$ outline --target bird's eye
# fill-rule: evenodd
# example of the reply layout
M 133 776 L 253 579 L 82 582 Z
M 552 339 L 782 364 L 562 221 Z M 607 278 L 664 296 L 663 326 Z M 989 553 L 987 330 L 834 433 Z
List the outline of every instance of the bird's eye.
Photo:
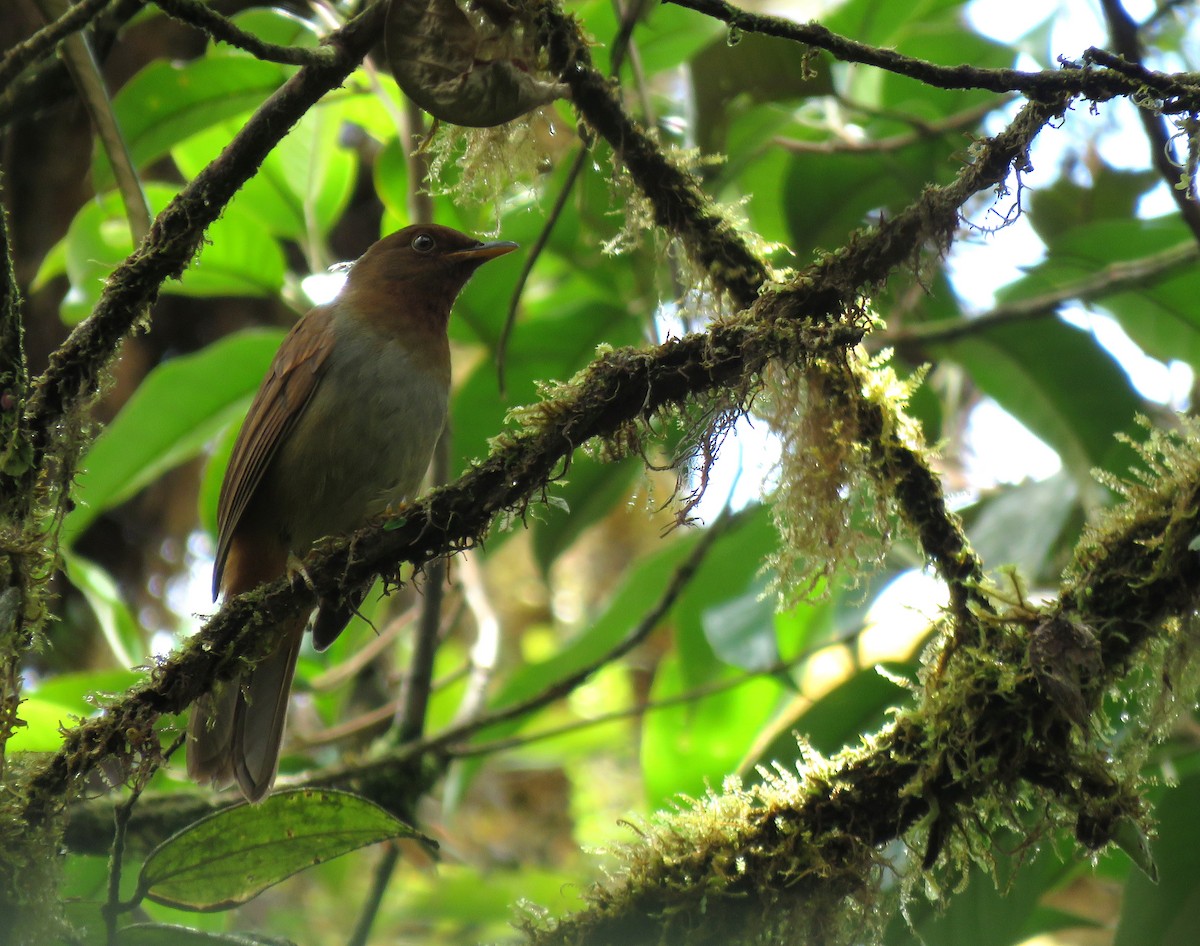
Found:
M 414 251 L 421 254 L 426 254 L 432 251 L 436 245 L 434 238 L 427 233 L 419 233 L 412 241 L 411 246 Z

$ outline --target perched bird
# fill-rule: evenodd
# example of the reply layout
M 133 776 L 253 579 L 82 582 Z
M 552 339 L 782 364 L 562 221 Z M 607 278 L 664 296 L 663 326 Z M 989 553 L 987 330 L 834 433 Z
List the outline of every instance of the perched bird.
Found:
M 319 538 L 349 532 L 415 493 L 422 480 L 445 422 L 450 376 L 447 324 L 453 302 L 474 271 L 484 262 L 517 249 L 512 242 L 482 242 L 445 226 L 410 225 L 374 244 L 350 268 L 344 288 L 332 302 L 316 307 L 296 324 L 282 344 L 254 400 L 234 447 L 220 494 L 214 592 L 230 597 L 286 574 L 290 559 L 303 557 Z M 276 649 L 239 679 L 222 684 L 193 706 L 188 731 L 187 768 L 194 781 L 227 784 L 235 779 L 247 800 L 262 800 L 274 781 L 293 674 L 307 616 L 277 628 Z M 319 601 L 313 622 L 314 646 L 323 650 L 340 634 L 366 590 L 348 590 L 341 601 Z

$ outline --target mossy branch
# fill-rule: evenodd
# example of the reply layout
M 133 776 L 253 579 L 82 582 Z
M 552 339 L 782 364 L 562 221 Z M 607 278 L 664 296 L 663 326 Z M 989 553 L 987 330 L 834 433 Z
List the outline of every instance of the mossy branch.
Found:
M 559 921 L 527 920 L 529 946 L 598 946 L 610 943 L 768 944 L 787 941 L 833 944 L 875 941 L 887 917 L 881 907 L 879 850 L 889 842 L 904 841 L 911 854 L 891 861 L 890 870 L 908 873 L 942 863 L 957 872 L 988 853 L 978 835 L 1003 825 L 1035 838 L 1059 827 L 1069 827 L 1082 847 L 1094 852 L 1126 833 L 1144 833 L 1147 814 L 1137 773 L 1145 750 L 1170 722 L 1164 702 L 1187 709 L 1199 680 L 1200 638 L 1190 627 L 1200 595 L 1200 554 L 1193 549 L 1200 524 L 1200 425 L 1191 422 L 1179 436 L 1155 432 L 1139 451 L 1149 471 L 1119 486 L 1127 500 L 1084 536 L 1059 599 L 1035 610 L 1021 602 L 987 619 L 987 641 L 966 644 L 944 629 L 939 648 L 928 656 L 920 699 L 863 748 L 851 749 L 826 762 L 808 753 L 799 774 L 764 771 L 762 783 L 746 789 L 736 779 L 690 806 L 639 828 L 639 840 L 621 850 L 622 876 L 585 892 L 586 908 Z M 1141 730 L 1118 751 L 1103 740 L 1102 697 L 1135 666 L 1158 685 L 1136 690 L 1131 723 Z
M 1041 126 L 1055 113 L 1054 107 L 1030 105 L 1005 132 L 982 146 L 977 160 L 950 185 L 928 189 L 914 205 L 874 229 L 857 234 L 848 247 L 828 257 L 788 285 L 764 293 L 746 314 L 715 322 L 708 332 L 690 335 L 647 350 L 621 349 L 600 357 L 557 395 L 525 411 L 525 428 L 502 439 L 489 458 L 449 486 L 436 490 L 399 520 L 361 530 L 349 541 L 328 541 L 308 558 L 305 566 L 313 588 L 293 588 L 285 579 L 228 602 L 185 649 L 158 668 L 150 682 L 136 689 L 100 716 L 71 730 L 64 745 L 32 778 L 25 816 L 38 823 L 69 799 L 80 779 L 106 757 L 129 759 L 128 738 L 162 714 L 180 712 L 218 679 L 228 679 L 263 646 L 262 630 L 312 605 L 313 593 L 329 596 L 378 574 L 394 572 L 399 562 L 421 563 L 480 541 L 498 512 L 522 509 L 540 493 L 579 447 L 596 436 L 617 444 L 638 436 L 638 425 L 661 410 L 704 397 L 747 398 L 764 366 L 774 358 L 795 366 L 844 353 L 861 339 L 862 328 L 838 316 L 855 308 L 860 286 L 876 284 L 927 244 L 943 245 L 956 227 L 959 206 L 973 194 L 1001 182 Z M 943 500 L 937 479 L 911 450 L 880 438 L 888 472 L 901 489 L 916 494 L 914 526 L 945 572 L 956 576 L 979 569 Z M 863 411 L 879 410 L 863 400 Z
M 1154 110 L 1168 114 L 1194 112 L 1200 105 L 1200 78 L 1195 74 L 1168 74 L 1123 61 L 1102 49 L 1088 48 L 1081 64 L 1065 63 L 1062 70 L 1023 71 L 1014 69 L 980 67 L 967 64 L 947 66 L 908 56 L 888 48 L 861 43 L 835 33 L 815 21 L 803 24 L 780 17 L 749 12 L 722 0 L 666 0 L 727 23 L 734 30 L 769 35 L 827 51 L 837 59 L 877 67 L 941 89 L 974 89 L 1001 93 L 1018 92 L 1034 100 L 1047 100 L 1066 95 L 1079 95 L 1098 102 L 1126 96 L 1138 103 L 1148 89 L 1158 97 Z

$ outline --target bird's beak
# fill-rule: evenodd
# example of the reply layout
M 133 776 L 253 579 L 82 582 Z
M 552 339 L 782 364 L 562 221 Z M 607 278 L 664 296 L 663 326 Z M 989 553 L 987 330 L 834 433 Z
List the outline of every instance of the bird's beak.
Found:
M 519 248 L 517 243 L 509 241 L 493 241 L 482 243 L 474 247 L 445 254 L 445 258 L 453 260 L 470 260 L 480 263 L 509 253 Z

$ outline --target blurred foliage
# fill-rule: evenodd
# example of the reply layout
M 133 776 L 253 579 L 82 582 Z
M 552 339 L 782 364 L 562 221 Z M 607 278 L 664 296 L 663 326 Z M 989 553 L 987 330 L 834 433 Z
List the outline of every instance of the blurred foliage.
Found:
M 809 746 L 830 754 L 880 727 L 909 694 L 896 680 L 915 677 L 920 628 L 900 630 L 902 609 L 868 612 L 891 579 L 920 565 L 913 550 L 897 545 L 883 574 L 863 587 L 833 584 L 816 600 L 780 610 L 764 568 L 776 548 L 767 502 L 751 502 L 731 523 L 647 643 L 543 710 L 482 730 L 419 812 L 419 828 L 441 841 L 440 867 L 408 849 L 380 907 L 371 942 L 468 943 L 509 939 L 513 904 L 533 901 L 555 914 L 576 906 L 575 887 L 612 863 L 596 850 L 629 837 L 617 819 L 654 810 L 762 765 L 795 766 Z M 66 628 L 104 641 L 77 662 L 32 675 L 14 749 L 52 751 L 64 726 L 128 684 L 173 635 L 190 633 L 206 603 L 213 505 L 232 435 L 282 333 L 278 307 L 262 307 L 236 331 L 216 317 L 237 296 L 307 308 L 303 279 L 331 264 L 365 219 L 376 236 L 406 222 L 410 182 L 400 124 L 403 100 L 389 77 L 364 68 L 307 115 L 224 212 L 186 275 L 163 291 L 206 300 L 195 316 L 217 341 L 157 359 L 94 442 L 78 479 L 77 506 L 62 525 L 64 573 L 92 612 L 63 611 Z M 744 219 L 744 230 L 780 247 L 775 265 L 799 267 L 956 173 L 976 136 L 1001 128 L 1013 104 L 980 91 L 947 92 L 863 66 L 846 67 L 777 39 L 742 37 L 678 6 L 647 6 L 620 74 L 627 103 L 666 143 L 689 150 L 710 194 Z M 1113 435 L 1131 429 L 1136 412 L 1155 412 L 1088 320 L 1112 320 L 1150 356 L 1200 368 L 1199 274 L 1178 266 L 1072 306 L 1069 321 L 1054 314 L 899 345 L 899 370 L 934 367 L 913 408 L 942 450 L 942 472 L 988 568 L 1016 565 L 1028 594 L 1051 589 L 1089 511 L 1107 500 L 1091 471 L 1123 472 L 1133 456 Z M 465 672 L 478 635 L 496 635 L 486 708 L 511 707 L 602 656 L 650 612 L 705 525 L 678 526 L 675 474 L 581 454 L 524 521 L 500 523 L 467 565 L 453 562 L 430 716 L 431 732 L 452 723 L 471 689 Z M 485 455 L 511 407 L 535 400 L 541 383 L 569 379 L 604 345 L 639 344 L 701 324 L 713 302 L 697 295 L 663 238 L 648 231 L 617 253 L 629 199 L 618 156 L 595 144 L 524 289 L 498 392 L 496 355 L 520 263 L 514 258 L 483 269 L 463 294 L 451 326 L 455 371 L 451 424 L 453 474 Z M 1175 216 L 1151 213 L 1165 186 L 1146 170 L 1141 141 L 1114 154 L 1132 119 L 1106 104 L 1098 122 L 1077 108 L 1023 179 L 1019 221 L 1013 194 L 973 214 L 984 240 L 1040 247 L 1037 261 L 1003 282 L 978 254 L 927 260 L 922 273 L 896 274 L 874 305 L 890 332 L 957 324 L 974 315 L 981 280 L 1006 304 L 1064 289 L 1110 265 L 1142 262 L 1193 239 Z M 1069 930 L 1077 943 L 1191 943 L 1199 919 L 1194 731 L 1156 753 L 1153 770 L 1178 785 L 1160 790 L 1157 887 L 1118 853 L 1089 864 L 1064 836 L 1029 848 L 1016 836 L 991 877 L 982 871 L 941 910 L 918 895 L 888 928 L 886 942 L 1004 946 Z M 212 160 L 249 114 L 295 70 L 213 43 L 193 59 L 151 58 L 113 99 L 154 209 Z M 302 654 L 285 772 L 358 757 L 375 730 L 326 744 L 322 734 L 395 697 L 408 655 L 407 634 L 389 634 L 422 600 L 408 589 L 386 600 L 373 593 L 356 623 L 326 654 Z M 123 943 L 345 942 L 383 853 L 376 847 L 292 876 L 239 910 L 198 916 L 148 902 Z M 855 39 L 946 64 L 1053 67 L 1059 53 L 1042 27 L 1009 44 L 985 35 L 960 2 L 851 0 L 830 5 L 824 24 Z M 532 176 L 505 182 L 495 206 L 468 201 L 455 189 L 463 170 L 451 159 L 429 188 L 438 222 L 533 245 L 581 147 L 569 108 L 562 103 L 528 118 L 538 152 Z M 61 229 L 28 288 L 60 291 L 63 323 L 84 318 L 132 242 L 104 161 L 91 171 L 96 192 Z M 967 429 L 979 401 L 990 398 L 1058 454 L 1062 472 L 1038 482 L 995 483 L 967 457 L 996 432 Z M 177 529 L 173 554 L 149 562 L 137 583 L 115 564 L 117 524 L 137 541 L 146 491 L 187 488 L 189 505 L 200 482 L 199 511 Z M 84 943 L 103 942 L 104 866 L 97 857 L 67 854 L 64 887 Z M 313 45 L 325 27 L 304 13 L 254 8 L 233 19 L 272 42 Z M 574 3 L 604 70 L 620 22 L 608 0 Z M 1186 62 L 1195 49 L 1194 27 L 1148 33 L 1154 57 Z M 712 520 L 743 449 L 730 439 L 702 510 Z M 771 442 L 747 430 L 740 505 Z M 176 764 L 153 777 L 150 795 L 193 793 Z M 668 429 L 644 459 L 667 468 L 686 432 Z M 360 844 L 288 850 L 295 864 L 321 861 Z M 262 806 L 238 842 L 256 849 L 270 813 Z M 149 626 L 141 614 L 152 597 L 169 620 Z M 373 662 L 351 665 L 358 650 L 383 641 Z M 248 896 L 194 891 L 204 905 Z M 200 463 L 204 470 L 181 482 L 163 474 Z M 124 881 L 133 885 L 143 852 L 132 852 Z M 155 878 L 161 848 L 140 869 Z

